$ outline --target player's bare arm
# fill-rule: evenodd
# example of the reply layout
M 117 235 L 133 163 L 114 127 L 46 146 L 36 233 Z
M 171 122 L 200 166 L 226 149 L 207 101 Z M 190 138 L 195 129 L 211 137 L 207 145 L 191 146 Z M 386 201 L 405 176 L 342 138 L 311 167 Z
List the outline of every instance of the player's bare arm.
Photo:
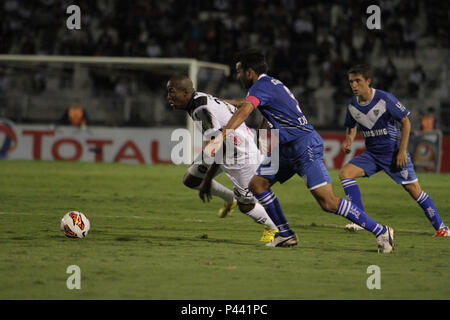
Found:
M 401 139 L 399 149 L 397 156 L 397 166 L 400 167 L 405 167 L 407 163 L 407 146 L 409 141 L 409 137 L 411 128 L 411 124 L 409 119 L 407 116 L 400 120 L 401 126 Z
M 342 146 L 343 151 L 347 154 L 350 153 L 351 149 L 351 145 L 356 135 L 357 131 L 357 127 L 356 126 L 352 128 L 347 127 L 345 133 L 346 136 Z
M 223 129 L 223 135 L 225 135 L 225 131 L 228 130 L 233 130 L 237 128 L 244 122 L 245 122 L 254 109 L 254 107 L 250 102 L 244 101 L 240 106 L 239 104 L 239 109 L 236 111 L 227 124 Z

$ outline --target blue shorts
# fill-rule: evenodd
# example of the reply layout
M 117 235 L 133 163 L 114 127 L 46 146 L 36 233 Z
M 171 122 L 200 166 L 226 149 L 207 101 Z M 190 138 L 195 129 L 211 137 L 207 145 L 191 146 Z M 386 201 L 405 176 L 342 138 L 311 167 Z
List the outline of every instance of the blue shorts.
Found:
M 407 153 L 407 163 L 406 167 L 402 168 L 397 167 L 396 160 L 397 152 L 392 152 L 385 154 L 378 154 L 367 151 L 356 157 L 348 162 L 364 170 L 367 177 L 369 177 L 378 172 L 382 170 L 386 172 L 396 183 L 401 184 L 408 184 L 417 181 L 417 177 L 409 153 Z
M 324 163 L 323 158 L 324 147 L 322 137 L 315 131 L 303 137 L 287 144 L 280 145 L 279 150 L 279 159 L 278 166 L 273 166 L 273 162 L 277 160 L 269 157 L 265 158 L 257 170 L 257 175 L 265 178 L 271 181 L 283 183 L 297 173 L 304 179 L 308 189 L 312 190 L 332 182 Z

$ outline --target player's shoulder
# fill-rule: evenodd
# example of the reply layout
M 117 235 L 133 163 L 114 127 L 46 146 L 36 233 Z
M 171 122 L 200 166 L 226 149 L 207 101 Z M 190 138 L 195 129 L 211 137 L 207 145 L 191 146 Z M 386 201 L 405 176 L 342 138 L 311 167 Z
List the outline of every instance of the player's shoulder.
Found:
M 356 106 L 357 104 L 356 96 L 354 95 L 346 101 L 346 105 L 347 107 L 352 106 Z
M 377 89 L 375 89 L 376 91 L 375 95 L 380 99 L 382 99 L 389 102 L 394 102 L 394 103 L 399 100 L 391 93 L 383 90 Z
M 251 89 L 256 90 L 266 89 L 270 89 L 274 84 L 274 80 L 275 81 L 277 80 L 265 74 L 264 74 L 252 85 Z
M 196 114 L 201 110 L 207 108 L 209 109 L 210 104 L 210 100 L 208 97 L 209 95 L 205 93 L 199 92 L 195 92 L 189 103 L 189 104 L 187 109 L 190 115 Z
M 208 103 L 208 94 L 201 92 L 195 92 L 195 93 L 192 100 L 193 104 L 195 107 L 206 106 Z

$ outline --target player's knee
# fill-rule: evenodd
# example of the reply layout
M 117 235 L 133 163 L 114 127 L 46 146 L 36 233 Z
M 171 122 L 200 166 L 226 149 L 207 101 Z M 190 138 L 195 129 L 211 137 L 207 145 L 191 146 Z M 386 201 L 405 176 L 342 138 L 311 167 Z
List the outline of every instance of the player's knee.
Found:
M 188 187 L 190 188 L 194 188 L 199 186 L 201 184 L 202 180 L 201 178 L 196 177 L 192 175 L 188 172 L 187 171 L 183 177 L 183 184 Z
M 341 168 L 338 175 L 340 180 L 347 179 L 346 173 L 344 169 L 345 168 Z
M 261 194 L 262 193 L 266 191 L 270 188 L 270 183 L 266 180 L 258 177 L 254 177 L 250 182 L 248 187 L 251 192 L 255 195 Z
M 345 179 L 349 179 L 353 177 L 350 176 L 350 173 L 347 167 L 345 166 L 342 168 L 341 168 L 338 175 L 339 175 L 339 179 L 341 180 Z
M 239 203 L 238 201 L 238 206 L 240 211 L 245 214 L 251 211 L 255 206 L 255 204 L 249 204 Z
M 403 186 L 407 192 L 411 195 L 412 198 L 417 199 L 422 191 L 421 187 L 420 186 L 417 182 L 413 183 L 404 185 Z
M 323 210 L 327 212 L 331 212 L 330 213 L 334 212 L 333 207 L 330 202 L 322 201 L 318 203 L 320 204 L 320 205 Z
M 338 176 L 339 176 L 340 180 L 347 179 L 354 179 L 365 176 L 365 172 L 364 169 L 350 163 L 347 163 L 344 167 L 340 169 Z

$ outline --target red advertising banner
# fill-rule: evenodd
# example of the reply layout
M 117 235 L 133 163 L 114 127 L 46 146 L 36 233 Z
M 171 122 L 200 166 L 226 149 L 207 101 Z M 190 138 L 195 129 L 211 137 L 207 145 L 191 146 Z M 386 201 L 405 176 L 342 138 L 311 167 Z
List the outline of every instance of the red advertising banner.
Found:
M 445 136 L 443 137 L 442 146 L 442 152 L 441 165 L 440 172 L 450 172 L 450 136 Z
M 324 160 L 327 168 L 332 169 L 339 169 L 346 163 L 356 156 L 357 156 L 365 151 L 365 147 L 364 140 L 363 136 L 358 134 L 352 144 L 352 149 L 349 154 L 345 154 L 342 150 L 341 146 L 345 138 L 345 133 L 322 132 L 318 132 L 323 137 L 325 153 L 324 151 Z
M 358 134 L 352 146 L 352 152 L 347 155 L 344 153 L 340 147 L 345 138 L 345 133 L 319 132 L 324 141 L 325 150 L 324 159 L 326 164 L 329 169 L 339 169 L 352 158 L 364 152 L 365 151 L 364 140 L 363 136 Z M 439 161 L 437 161 L 440 165 L 438 166 L 439 172 L 444 173 L 450 172 L 450 136 L 442 136 L 442 143 L 438 143 L 439 139 L 435 141 L 439 144 L 435 147 L 440 150 L 433 155 L 439 155 Z M 432 171 L 430 170 L 423 169 L 419 165 L 416 171 Z M 412 153 L 413 161 L 418 159 Z M 412 138 L 410 140 L 410 144 L 414 142 Z M 429 151 L 427 148 L 426 150 L 421 152 Z
M 48 160 L 67 161 L 102 162 L 120 162 L 150 164 L 163 164 L 172 163 L 172 156 L 174 146 L 181 143 L 178 139 L 173 140 L 173 134 L 177 128 L 121 128 L 91 127 L 84 131 L 76 128 L 68 127 L 55 127 L 40 125 L 15 125 L 9 121 L 0 119 L 0 159 Z M 351 153 L 345 154 L 340 147 L 346 135 L 342 132 L 319 132 L 324 142 L 324 161 L 328 169 L 340 169 L 344 164 L 365 151 L 364 138 L 359 134 L 353 143 Z M 438 153 L 440 157 L 440 172 L 450 172 L 450 136 L 442 136 L 442 152 Z

